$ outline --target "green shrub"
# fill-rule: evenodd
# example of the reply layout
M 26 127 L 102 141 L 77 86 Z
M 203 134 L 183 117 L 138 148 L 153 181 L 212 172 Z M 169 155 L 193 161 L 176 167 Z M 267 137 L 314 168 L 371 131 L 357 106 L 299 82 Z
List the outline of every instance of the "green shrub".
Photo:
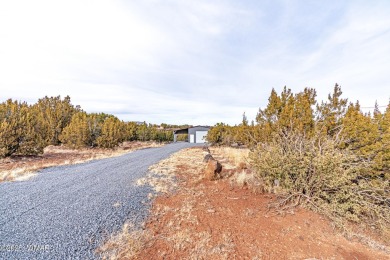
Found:
M 84 112 L 80 112 L 73 115 L 71 121 L 67 127 L 65 127 L 60 137 L 60 141 L 67 146 L 71 148 L 77 148 L 86 147 L 91 145 L 91 132 L 89 128 L 88 121 L 88 115 Z
M 108 117 L 104 122 L 102 127 L 101 134 L 97 139 L 97 144 L 99 147 L 106 148 L 113 148 L 119 145 L 119 143 L 123 142 L 125 138 L 125 124 L 117 118 L 113 116 L 112 117 Z
M 177 137 L 177 141 L 185 141 L 183 142 L 188 141 L 188 134 L 178 134 Z
M 38 123 L 37 114 L 25 103 L 21 103 L 10 99 L 5 102 L 0 104 L 0 157 L 6 157 L 14 154 L 25 155 L 35 155 L 43 152 L 46 143 L 42 140 L 41 130 Z
M 152 140 L 158 142 L 162 143 L 163 142 L 172 142 L 173 140 L 173 133 L 172 131 L 160 130 L 156 130 L 153 135 Z
M 133 122 L 127 122 L 125 127 L 126 129 L 126 135 L 125 139 L 128 141 L 132 141 L 137 140 L 137 123 Z
M 275 205 L 277 209 L 284 210 L 299 205 L 305 206 L 329 216 L 338 223 L 342 223 L 347 220 L 357 223 L 369 223 L 379 228 L 387 227 L 390 223 L 390 194 L 388 181 L 383 181 L 375 184 L 369 179 L 361 178 L 363 172 L 371 167 L 355 164 L 356 158 L 346 150 L 338 149 L 339 144 L 329 137 L 306 137 L 302 134 L 290 132 L 282 132 L 274 135 L 270 143 L 258 145 L 252 152 L 250 156 L 258 176 L 265 184 L 269 191 L 279 194 L 279 199 Z
M 34 109 L 38 114 L 41 132 L 46 143 L 54 145 L 60 144 L 60 136 L 63 130 L 70 122 L 73 115 L 81 110 L 79 106 L 74 107 L 71 103 L 71 99 L 68 95 L 62 99 L 60 96 L 54 97 L 49 97 L 45 96 L 45 97 L 38 100 L 38 102 L 33 105 L 32 109 Z
M 219 145 L 231 145 L 234 141 L 235 132 L 234 134 L 233 131 L 234 128 L 230 126 L 223 123 L 218 123 L 214 126 L 210 128 L 212 129 L 209 130 L 206 138 L 209 143 Z

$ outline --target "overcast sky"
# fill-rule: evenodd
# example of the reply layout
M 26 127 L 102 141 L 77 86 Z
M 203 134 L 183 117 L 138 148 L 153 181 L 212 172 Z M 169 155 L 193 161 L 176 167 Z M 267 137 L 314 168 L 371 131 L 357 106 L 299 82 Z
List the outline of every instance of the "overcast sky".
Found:
M 376 99 L 382 107 L 388 104 L 390 93 L 390 1 L 313 1 L 270 1 L 146 0 L 119 1 L 77 0 L 56 1 L 26 0 L 0 0 L 0 101 L 12 98 L 32 103 L 44 96 L 71 95 L 72 103 L 79 105 L 88 112 L 103 112 L 115 114 L 123 120 L 165 123 L 213 125 L 218 122 L 239 124 L 245 111 L 250 120 L 254 119 L 259 107 L 265 107 L 270 92 L 273 87 L 279 92 L 285 85 L 295 91 L 299 91 L 306 87 L 316 88 L 320 100 L 326 98 L 336 82 L 340 84 L 345 96 L 351 101 L 359 100 L 363 107 L 372 107 Z

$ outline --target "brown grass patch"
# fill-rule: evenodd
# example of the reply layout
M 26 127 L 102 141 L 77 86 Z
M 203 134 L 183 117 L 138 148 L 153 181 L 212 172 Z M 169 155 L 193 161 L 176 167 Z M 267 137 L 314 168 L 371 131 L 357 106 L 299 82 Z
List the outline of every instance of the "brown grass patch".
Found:
M 88 148 L 73 150 L 74 149 L 69 149 L 63 146 L 49 146 L 44 149 L 44 153 L 39 156 L 13 156 L 6 158 L 0 160 L 0 182 L 5 181 L 17 181 L 26 180 L 34 176 L 36 171 L 46 168 L 56 166 L 82 163 L 87 161 L 112 157 L 118 156 L 140 149 L 156 147 L 159 147 L 163 145 L 153 142 L 124 142 L 122 145 L 115 149 Z
M 256 193 L 261 193 L 265 192 L 265 187 L 263 183 L 256 177 L 250 166 L 249 160 L 249 156 L 250 150 L 246 148 L 220 147 L 212 147 L 210 149 L 211 153 L 215 159 L 219 160 L 223 165 L 223 176 L 229 176 L 229 181 L 231 186 L 234 187 L 248 188 Z
M 100 247 L 96 250 L 96 254 L 98 254 L 101 258 L 106 260 L 121 259 L 132 259 L 139 254 L 151 237 L 148 231 L 142 230 L 136 230 L 131 223 L 126 223 L 123 227 L 121 231 L 113 235 Z
M 137 180 L 137 185 L 144 185 L 148 184 L 158 193 L 167 193 L 171 192 L 177 188 L 177 183 L 175 180 L 176 174 L 179 172 L 184 172 L 193 170 L 196 171 L 203 168 L 204 166 L 199 156 L 194 156 L 195 149 L 189 148 L 176 153 L 152 166 L 149 167 L 149 172 L 146 177 Z
M 249 162 L 249 154 L 250 150 L 246 148 L 238 149 L 240 148 L 224 147 L 212 147 L 211 146 L 210 151 L 214 158 L 222 162 L 225 167 L 230 168 L 235 168 L 244 169 L 248 168 Z

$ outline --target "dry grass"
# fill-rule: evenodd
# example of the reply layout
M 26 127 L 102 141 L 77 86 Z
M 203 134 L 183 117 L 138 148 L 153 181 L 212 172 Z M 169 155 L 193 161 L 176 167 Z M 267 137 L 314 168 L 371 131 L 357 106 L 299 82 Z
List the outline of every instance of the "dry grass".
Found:
M 149 185 L 158 193 L 167 193 L 171 192 L 177 188 L 177 182 L 175 181 L 175 177 L 178 172 L 182 171 L 183 162 L 187 162 L 194 170 L 197 170 L 204 167 L 202 160 L 205 153 L 200 156 L 194 156 L 194 149 L 186 149 L 179 152 L 175 153 L 168 158 L 161 161 L 156 164 L 149 167 L 149 172 L 146 177 L 137 180 L 136 183 L 138 185 Z
M 244 170 L 242 170 L 242 171 L 235 174 L 231 180 L 231 181 L 235 182 L 238 186 L 242 187 L 253 184 L 256 180 L 254 179 L 256 179 L 253 173 L 248 173 Z
M 7 181 L 24 181 L 36 176 L 36 171 L 40 170 L 41 169 L 53 166 L 57 165 L 56 164 L 50 163 L 41 164 L 37 163 L 38 164 L 33 164 L 28 166 L 22 167 L 13 168 L 9 170 L 2 170 L 0 173 L 0 182 Z
M 134 229 L 134 225 L 130 223 L 126 223 L 123 227 L 121 231 L 116 234 L 112 235 L 105 243 L 96 250 L 96 252 L 101 258 L 106 260 L 123 259 L 132 259 L 138 254 L 139 254 L 144 247 L 151 238 L 151 235 L 145 230 L 139 230 Z
M 148 175 L 144 178 L 137 180 L 136 185 L 150 185 L 157 194 L 168 194 L 174 190 L 178 191 L 185 198 L 172 207 L 167 206 L 155 205 L 150 219 L 157 220 L 162 216 L 171 216 L 166 224 L 170 232 L 154 236 L 144 231 L 130 231 L 126 224 L 121 232 L 111 237 L 97 250 L 108 259 L 137 259 L 141 251 L 158 240 L 173 246 L 172 250 L 179 252 L 187 252 L 185 259 L 226 259 L 234 253 L 235 246 L 231 234 L 227 232 L 212 236 L 211 231 L 205 230 L 197 233 L 196 228 L 200 223 L 197 214 L 197 203 L 201 202 L 202 207 L 207 208 L 207 214 L 215 214 L 215 210 L 205 197 L 203 184 L 199 184 L 203 178 L 203 170 L 205 166 L 203 159 L 206 154 L 199 149 L 189 149 L 178 152 L 150 167 Z M 237 173 L 230 178 L 238 186 L 254 185 L 255 179 L 253 175 L 247 171 L 248 150 L 221 147 L 223 148 L 212 148 L 211 154 L 223 163 L 223 166 L 232 169 L 237 169 Z M 188 185 L 178 185 L 178 181 L 186 181 Z M 162 250 L 162 255 L 156 257 L 163 258 L 167 256 Z
M 232 257 L 231 253 L 234 252 L 235 247 L 236 247 L 233 241 L 231 233 L 222 233 L 216 240 L 216 242 L 212 242 L 212 236 L 210 232 L 205 231 L 196 234 L 195 236 L 196 240 L 196 244 L 190 251 L 188 259 L 230 259 L 229 256 Z
M 170 175 L 169 179 L 178 184 L 175 188 L 175 193 L 164 196 L 159 196 L 154 202 L 150 217 L 145 226 L 148 231 L 123 229 L 121 233 L 114 235 L 97 251 L 106 257 L 102 259 L 245 259 L 277 259 L 281 258 L 305 259 L 317 257 L 327 259 L 339 258 L 350 259 L 367 259 L 364 254 L 360 254 L 360 245 L 354 246 L 345 241 L 342 245 L 337 242 L 328 242 L 334 238 L 331 228 L 323 223 L 323 219 L 315 216 L 311 213 L 301 212 L 299 216 L 290 216 L 290 219 L 278 218 L 268 218 L 266 205 L 271 201 L 267 196 L 253 196 L 252 192 L 245 189 L 229 188 L 229 181 L 240 187 L 249 186 L 255 179 L 249 168 L 240 168 L 240 160 L 232 162 L 219 150 L 212 149 L 213 156 L 217 159 L 224 161 L 223 167 L 228 164 L 235 173 L 229 180 L 224 179 L 214 182 L 202 180 L 205 165 L 202 161 L 205 154 L 199 149 L 187 149 L 173 155 L 169 158 L 151 167 L 152 174 L 149 179 L 145 179 L 139 184 L 150 184 L 156 186 L 155 191 L 170 192 L 167 181 L 158 184 L 158 179 L 151 182 L 152 175 Z M 242 152 L 237 152 L 241 153 L 228 158 L 240 158 Z M 304 220 L 310 220 L 310 223 L 304 224 Z M 289 233 L 281 233 L 285 228 Z M 289 232 L 295 228 L 297 232 Z M 386 259 L 378 257 L 371 259 Z M 344 250 L 341 254 L 338 250 Z M 298 255 L 294 256 L 297 251 Z
M 170 232 L 164 233 L 162 240 L 173 248 L 174 251 L 181 252 L 185 252 L 183 259 L 229 259 L 229 255 L 234 251 L 235 246 L 231 234 L 224 232 L 220 234 L 216 234 L 212 235 L 211 230 L 196 231 L 200 223 L 198 216 L 196 204 L 205 199 L 204 194 L 201 190 L 205 187 L 199 186 L 189 189 L 184 189 L 180 191 L 186 196 L 176 207 L 167 209 L 165 208 L 161 208 L 154 213 L 154 217 L 157 215 L 166 214 L 170 213 L 172 216 L 168 225 Z M 208 214 L 214 214 L 215 210 L 206 202 L 206 208 L 209 208 Z
M 199 221 L 193 213 L 194 206 L 197 197 L 202 196 L 201 191 L 193 196 L 194 189 L 182 189 L 181 191 L 189 195 L 183 200 L 180 208 L 160 207 L 156 206 L 151 218 L 158 218 L 162 215 L 169 214 L 173 214 L 172 221 L 167 225 L 172 229 L 177 231 L 170 234 L 164 234 L 164 237 L 154 236 L 142 230 L 134 230 L 127 224 L 123 227 L 122 231 L 110 237 L 102 246 L 98 248 L 97 252 L 103 256 L 103 259 L 137 259 L 137 255 L 142 249 L 151 244 L 158 239 L 174 244 L 174 249 L 179 251 L 186 249 L 193 244 L 194 234 L 192 230 L 180 228 L 181 225 L 190 223 L 195 226 Z M 175 179 L 178 175 L 192 173 L 196 174 L 195 182 L 202 178 L 203 169 L 205 165 L 202 161 L 205 154 L 198 149 L 193 149 L 189 148 L 178 152 L 150 167 L 148 175 L 144 178 L 137 180 L 136 185 L 149 185 L 158 193 L 166 194 L 179 188 Z M 191 259 L 198 259 L 202 254 L 201 248 L 195 248 L 191 255 Z M 196 241 L 202 237 L 206 234 L 196 234 Z M 207 242 L 204 238 L 202 241 Z
M 235 246 L 230 234 L 225 232 L 213 237 L 210 230 L 205 230 L 197 233 L 196 227 L 200 225 L 200 221 L 197 216 L 198 204 L 200 201 L 208 210 L 208 214 L 212 214 L 216 211 L 207 201 L 204 191 L 204 185 L 200 183 L 203 178 L 203 170 L 205 166 L 203 159 L 207 153 L 203 152 L 199 149 L 186 149 L 151 167 L 151 171 L 155 174 L 167 173 L 171 176 L 183 177 L 182 181 L 187 184 L 182 184 L 178 187 L 176 183 L 174 185 L 175 189 L 179 189 L 179 193 L 183 195 L 184 199 L 179 202 L 175 207 L 167 208 L 166 206 L 162 207 L 156 207 L 151 218 L 156 219 L 163 215 L 170 214 L 171 218 L 167 224 L 170 232 L 164 233 L 164 238 L 162 238 L 167 244 L 172 245 L 173 249 L 178 252 L 187 252 L 185 259 L 228 259 L 229 253 L 232 252 Z M 243 153 L 232 154 L 238 164 Z M 157 187 L 167 184 L 162 182 Z M 154 181 L 150 184 L 155 185 L 156 181 Z M 157 181 L 162 178 L 157 177 Z
M 0 182 L 5 181 L 24 181 L 36 175 L 35 171 L 54 166 L 78 164 L 93 160 L 119 156 L 139 149 L 158 147 L 162 146 L 162 144 L 151 142 L 125 142 L 116 149 L 110 149 L 88 148 L 74 150 L 61 146 L 49 146 L 44 149 L 43 155 L 39 156 L 16 156 L 0 159 Z
M 245 149 L 228 147 L 212 147 L 210 150 L 214 158 L 222 162 L 224 168 L 229 170 L 233 172 L 229 179 L 231 186 L 246 187 L 250 189 L 256 193 L 261 193 L 265 192 L 265 187 L 262 181 L 258 179 L 251 169 L 249 161 L 249 156 L 250 150 L 246 148 Z
M 235 168 L 244 169 L 248 167 L 249 163 L 249 154 L 250 150 L 245 148 L 245 149 L 234 148 L 230 147 L 212 147 L 210 150 L 212 155 L 217 159 L 227 159 L 228 165 Z

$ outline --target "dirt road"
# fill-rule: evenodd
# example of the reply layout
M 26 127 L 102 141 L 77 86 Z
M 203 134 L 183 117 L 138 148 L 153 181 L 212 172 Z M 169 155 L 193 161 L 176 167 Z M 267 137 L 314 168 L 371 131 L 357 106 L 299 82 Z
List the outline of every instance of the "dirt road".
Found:
M 118 157 L 98 160 L 76 165 L 55 167 L 44 170 L 31 180 L 19 182 L 0 183 L 0 259 L 94 259 L 98 257 L 93 252 L 105 236 L 121 228 L 126 220 L 130 220 L 134 223 L 141 223 L 147 215 L 149 206 L 148 194 L 153 191 L 147 186 L 135 186 L 135 181 L 146 174 L 149 166 L 181 149 L 191 146 L 187 143 L 175 143 L 163 147 L 140 150 Z

